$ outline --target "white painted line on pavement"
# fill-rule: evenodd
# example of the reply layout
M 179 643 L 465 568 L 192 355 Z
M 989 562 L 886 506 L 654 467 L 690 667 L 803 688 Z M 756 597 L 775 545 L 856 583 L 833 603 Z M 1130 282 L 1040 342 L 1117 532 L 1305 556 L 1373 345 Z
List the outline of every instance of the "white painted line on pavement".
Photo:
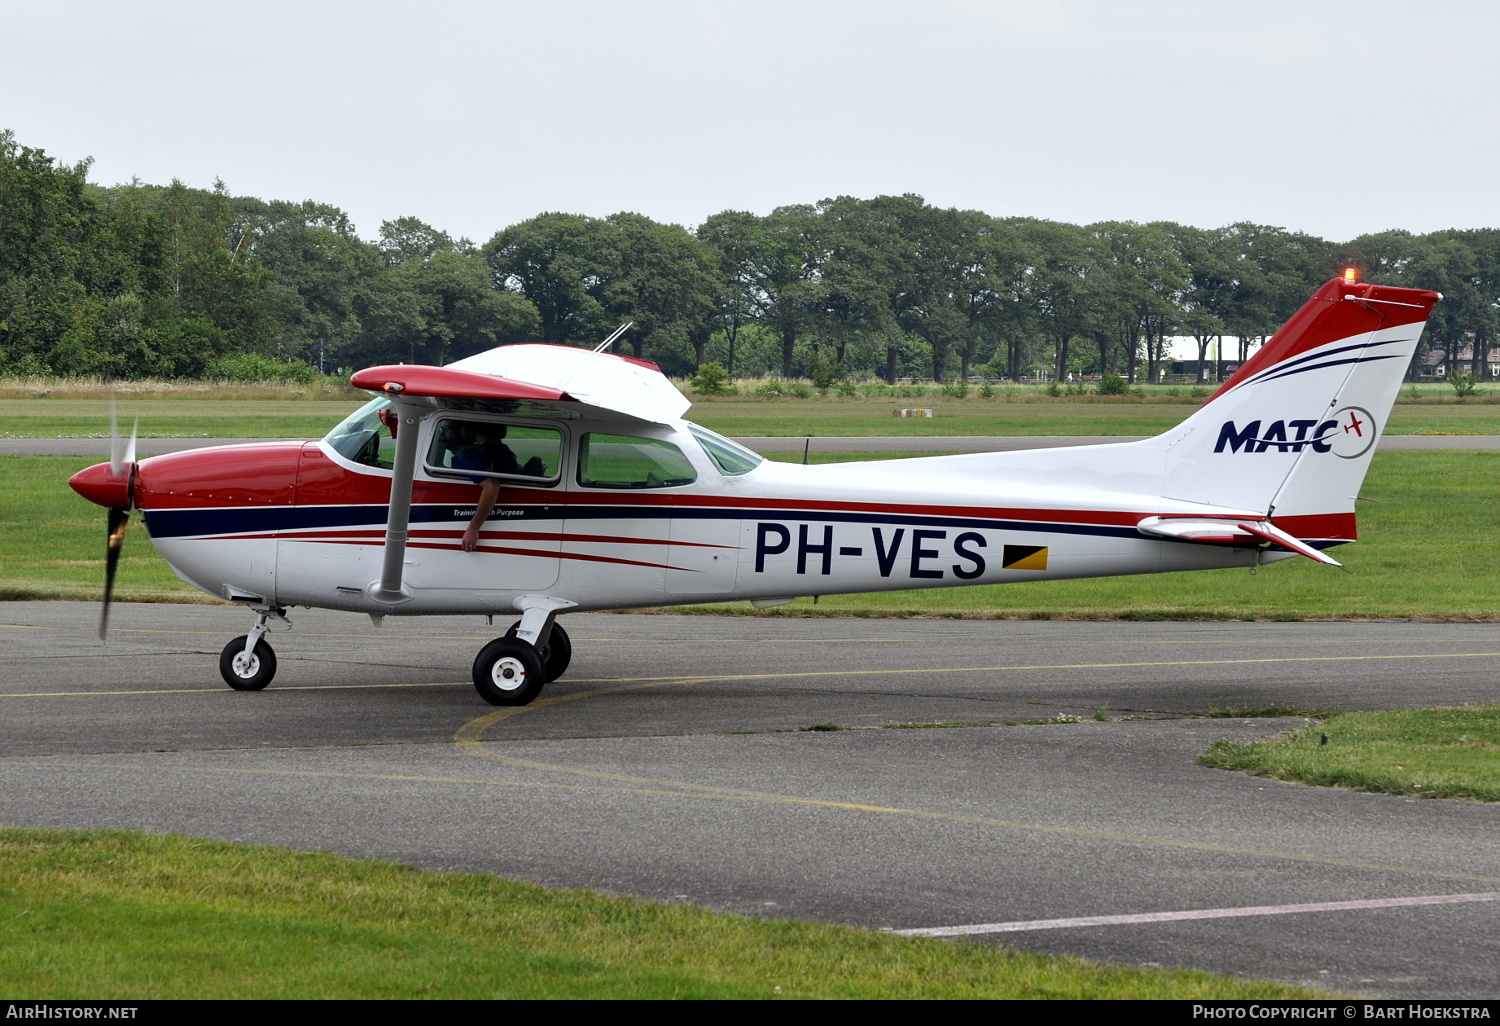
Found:
M 1348 901 L 1242 907 L 1007 922 L 889 931 L 899 935 L 929 937 L 969 936 L 996 933 L 1115 925 L 1136 924 L 1301 913 L 1358 910 L 1495 901 L 1500 899 L 1500 892 L 1437 895 Z

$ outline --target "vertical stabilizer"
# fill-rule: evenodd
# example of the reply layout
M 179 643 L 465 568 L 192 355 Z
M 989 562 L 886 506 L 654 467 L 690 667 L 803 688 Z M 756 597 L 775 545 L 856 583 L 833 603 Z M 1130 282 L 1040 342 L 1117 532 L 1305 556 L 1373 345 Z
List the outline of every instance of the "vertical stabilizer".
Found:
M 1365 284 L 1343 277 L 1326 283 L 1192 418 L 1152 442 L 1166 447 L 1165 497 L 1275 516 L 1276 522 L 1298 537 L 1326 540 L 1354 539 L 1354 501 L 1432 307 L 1442 297 L 1436 292 Z

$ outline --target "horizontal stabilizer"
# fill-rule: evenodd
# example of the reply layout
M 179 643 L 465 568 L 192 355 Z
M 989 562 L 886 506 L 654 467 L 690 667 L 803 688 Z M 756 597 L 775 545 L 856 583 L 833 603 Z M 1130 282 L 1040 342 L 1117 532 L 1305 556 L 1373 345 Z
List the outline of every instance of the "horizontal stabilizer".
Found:
M 1245 547 L 1254 547 L 1264 543 L 1277 546 L 1319 562 L 1335 566 L 1343 565 L 1321 551 L 1278 528 L 1268 520 L 1248 521 L 1243 518 L 1216 519 L 1212 518 L 1151 517 L 1137 523 L 1137 530 L 1143 534 L 1177 541 Z
M 1343 566 L 1339 562 L 1317 549 L 1281 530 L 1268 521 L 1257 523 L 1242 523 L 1237 525 L 1242 529 L 1269 543 L 1277 545 L 1319 562 L 1335 566 Z

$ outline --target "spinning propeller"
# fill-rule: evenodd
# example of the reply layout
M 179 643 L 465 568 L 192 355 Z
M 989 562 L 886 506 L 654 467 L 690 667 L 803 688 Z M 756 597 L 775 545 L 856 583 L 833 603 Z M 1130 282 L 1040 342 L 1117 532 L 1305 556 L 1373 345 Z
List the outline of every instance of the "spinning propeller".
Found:
M 137 417 L 131 435 L 122 452 L 118 423 L 112 397 L 111 402 L 111 445 L 110 474 L 114 480 L 125 484 L 125 503 L 123 508 L 112 506 L 107 510 L 107 525 L 105 579 L 99 635 L 102 641 L 106 638 L 114 579 L 125 532 L 129 522 L 129 510 L 132 506 L 136 467 L 136 446 L 139 422 Z
M 101 640 L 106 637 L 113 585 L 124 536 L 133 502 L 136 479 L 136 450 L 138 418 L 128 442 L 122 442 L 112 396 L 110 411 L 110 459 L 108 463 L 92 466 L 74 475 L 69 482 L 70 486 L 82 496 L 107 509 L 105 580 L 99 633 Z

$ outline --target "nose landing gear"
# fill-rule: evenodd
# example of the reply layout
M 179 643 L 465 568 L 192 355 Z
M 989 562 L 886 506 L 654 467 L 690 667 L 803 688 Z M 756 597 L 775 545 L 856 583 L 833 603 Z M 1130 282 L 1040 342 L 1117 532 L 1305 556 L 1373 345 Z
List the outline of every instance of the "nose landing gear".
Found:
M 265 688 L 274 676 L 277 664 L 274 652 L 266 642 L 260 639 L 249 645 L 249 636 L 242 636 L 231 641 L 221 652 L 219 664 L 222 677 L 231 688 L 242 691 L 257 691 Z
M 268 628 L 268 621 L 273 618 L 289 625 L 284 609 L 272 608 L 258 611 L 256 623 L 249 634 L 232 640 L 220 653 L 219 667 L 222 677 L 231 688 L 241 691 L 256 691 L 264 689 L 274 677 L 277 667 L 274 650 L 262 639 Z

